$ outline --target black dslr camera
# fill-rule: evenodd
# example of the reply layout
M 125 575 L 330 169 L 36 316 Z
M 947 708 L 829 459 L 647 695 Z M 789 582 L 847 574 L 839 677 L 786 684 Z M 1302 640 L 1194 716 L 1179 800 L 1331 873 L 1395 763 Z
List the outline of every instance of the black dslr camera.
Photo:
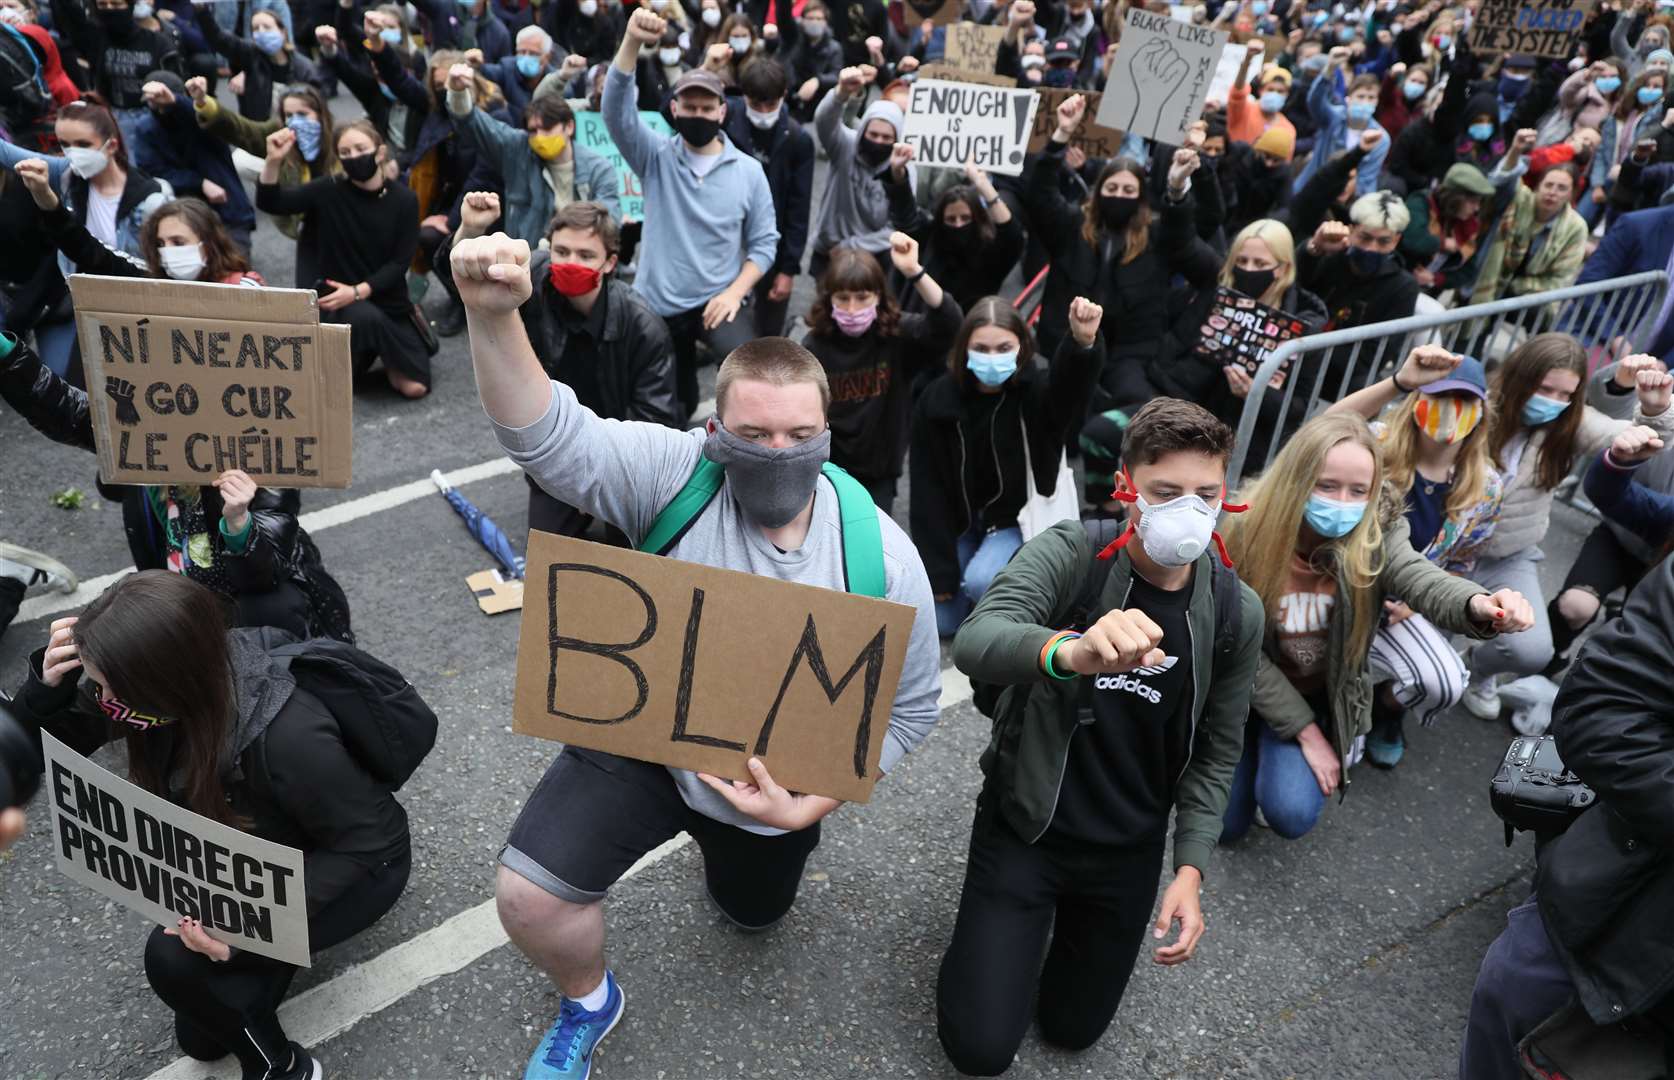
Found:
M 32 798 L 38 788 L 43 769 L 42 760 L 31 739 L 6 708 L 6 699 L 0 696 L 0 809 L 22 806 Z
M 1596 793 L 1566 767 L 1550 734 L 1538 737 L 1520 737 L 1513 740 L 1490 785 L 1491 806 L 1505 824 L 1506 845 L 1511 846 L 1516 831 L 1534 831 L 1540 841 L 1563 833 L 1575 818 L 1596 801 Z

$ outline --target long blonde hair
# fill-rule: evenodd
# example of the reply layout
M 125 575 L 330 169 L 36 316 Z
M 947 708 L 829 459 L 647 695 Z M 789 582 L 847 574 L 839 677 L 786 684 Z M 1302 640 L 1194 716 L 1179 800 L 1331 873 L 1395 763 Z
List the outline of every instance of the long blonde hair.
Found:
M 1488 446 L 1492 427 L 1491 402 L 1482 401 L 1483 414 L 1475 428 L 1460 444 L 1455 461 L 1452 482 L 1445 508 L 1446 517 L 1452 519 L 1470 510 L 1482 501 L 1486 495 L 1489 471 L 1492 467 Z M 1414 391 L 1386 417 L 1383 443 L 1386 474 L 1392 486 L 1404 496 L 1414 484 L 1417 441 L 1422 435 L 1414 421 L 1414 412 L 1422 391 Z M 1421 551 L 1434 537 L 1414 537 Z
M 1384 567 L 1384 534 L 1379 500 L 1385 479 L 1383 450 L 1364 418 L 1350 413 L 1327 413 L 1308 421 L 1288 440 L 1266 472 L 1240 492 L 1239 498 L 1250 510 L 1232 518 L 1224 538 L 1241 577 L 1259 596 L 1270 621 L 1278 619 L 1302 528 L 1306 504 L 1331 449 L 1347 441 L 1370 451 L 1374 465 L 1369 506 L 1358 524 L 1343 537 L 1327 540 L 1312 554 L 1313 565 L 1335 576 L 1340 589 L 1353 591 L 1353 619 L 1346 656 L 1362 657 L 1369 647 L 1382 606 L 1378 582 Z
M 1270 307 L 1282 310 L 1284 298 L 1295 281 L 1295 258 L 1293 237 L 1287 227 L 1274 219 L 1258 219 L 1247 224 L 1233 239 L 1218 278 L 1219 285 L 1230 287 L 1234 285 L 1234 262 L 1242 245 L 1250 239 L 1258 239 L 1266 245 L 1279 264 L 1273 283 L 1257 300 Z

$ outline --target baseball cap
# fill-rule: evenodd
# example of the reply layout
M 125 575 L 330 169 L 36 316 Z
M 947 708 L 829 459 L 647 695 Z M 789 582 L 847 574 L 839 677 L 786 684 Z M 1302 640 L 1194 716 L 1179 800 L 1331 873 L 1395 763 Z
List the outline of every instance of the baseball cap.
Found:
M 694 90 L 709 93 L 724 100 L 725 96 L 725 85 L 717 74 L 701 68 L 693 68 L 680 75 L 671 88 L 671 96 L 677 97 L 685 91 Z
M 1049 43 L 1046 48 L 1046 59 L 1048 63 L 1080 60 L 1080 51 L 1067 40 L 1060 39 Z
M 1464 356 L 1457 368 L 1448 377 L 1419 388 L 1422 393 L 1435 394 L 1450 392 L 1461 392 L 1470 393 L 1484 400 L 1488 398 L 1488 393 L 1484 366 L 1476 357 Z

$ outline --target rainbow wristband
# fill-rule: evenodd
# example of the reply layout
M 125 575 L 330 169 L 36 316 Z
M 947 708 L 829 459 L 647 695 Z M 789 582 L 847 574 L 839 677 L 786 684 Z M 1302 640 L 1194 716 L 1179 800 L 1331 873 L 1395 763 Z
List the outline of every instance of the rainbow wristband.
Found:
M 1061 674 L 1054 666 L 1054 658 L 1056 653 L 1062 645 L 1069 641 L 1080 638 L 1082 634 L 1074 632 L 1061 632 L 1048 642 L 1047 646 L 1043 650 L 1042 669 L 1051 678 L 1062 681 L 1072 680 L 1078 677 L 1076 673 Z

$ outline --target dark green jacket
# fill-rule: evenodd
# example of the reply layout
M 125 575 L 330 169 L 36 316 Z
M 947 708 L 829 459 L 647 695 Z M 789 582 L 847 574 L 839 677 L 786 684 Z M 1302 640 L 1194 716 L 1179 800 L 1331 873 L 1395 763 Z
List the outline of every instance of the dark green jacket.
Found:
M 1040 651 L 1072 609 L 1094 553 L 1082 523 L 1067 520 L 1027 542 L 995 579 L 955 638 L 952 655 L 958 668 L 973 679 L 1022 688 L 1005 691 L 1000 700 L 992 740 L 981 762 L 1005 819 L 1030 843 L 1044 834 L 1054 814 L 1073 734 L 1081 723 L 1078 680 L 1051 680 L 1040 668 Z M 1240 584 L 1240 635 L 1229 667 L 1215 667 L 1216 618 L 1211 581 L 1213 553 L 1205 553 L 1196 564 L 1188 607 L 1193 687 L 1191 709 L 1177 721 L 1191 725 L 1188 762 L 1176 784 L 1175 868 L 1186 864 L 1203 871 L 1219 838 L 1232 777 L 1243 751 L 1245 728 L 1265 620 L 1259 599 L 1247 585 Z M 1134 570 L 1126 551 L 1117 553 L 1099 604 L 1100 611 L 1125 607 Z M 1171 653 L 1179 646 L 1165 642 Z

